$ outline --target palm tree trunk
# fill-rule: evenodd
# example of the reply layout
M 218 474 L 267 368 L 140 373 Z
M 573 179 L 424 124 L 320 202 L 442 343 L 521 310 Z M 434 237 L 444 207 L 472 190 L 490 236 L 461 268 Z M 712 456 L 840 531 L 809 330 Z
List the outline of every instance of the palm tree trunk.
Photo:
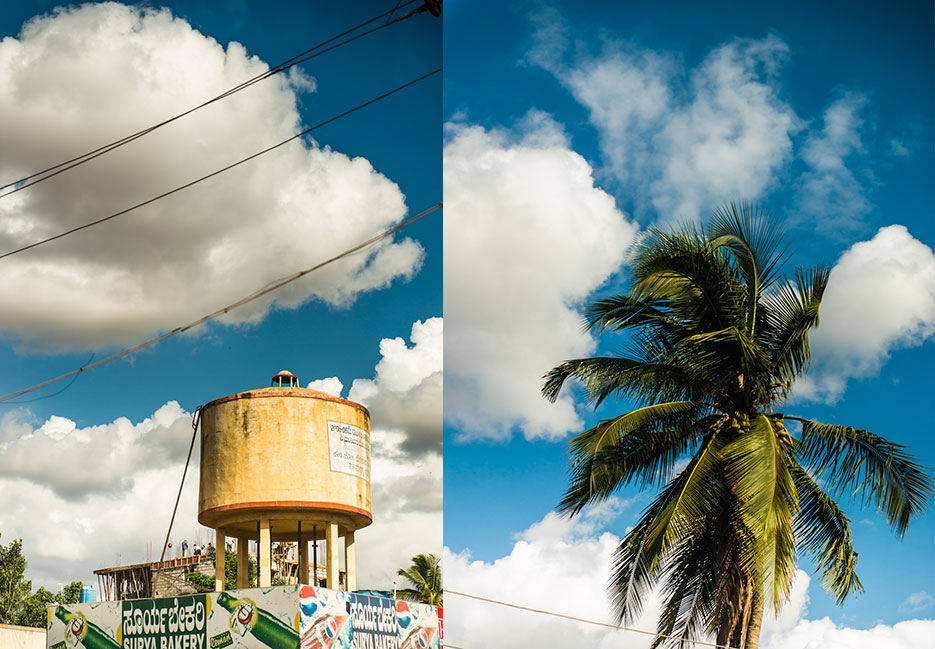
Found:
M 746 643 L 748 635 L 749 628 L 753 613 L 753 602 L 754 598 L 752 581 L 748 580 L 745 586 L 745 597 L 743 605 L 743 618 L 740 625 L 740 638 L 737 646 L 742 648 L 746 647 Z
M 745 641 L 742 645 L 743 649 L 758 649 L 759 639 L 762 626 L 762 620 L 764 612 L 764 605 L 762 592 L 753 594 L 752 610 L 746 635 Z

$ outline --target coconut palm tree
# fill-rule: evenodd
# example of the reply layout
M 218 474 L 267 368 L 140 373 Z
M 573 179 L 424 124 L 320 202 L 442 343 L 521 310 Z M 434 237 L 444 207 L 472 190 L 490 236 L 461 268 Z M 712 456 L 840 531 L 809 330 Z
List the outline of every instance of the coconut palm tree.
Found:
M 880 509 L 899 537 L 926 505 L 931 493 L 930 478 L 903 447 L 867 431 L 816 422 L 777 411 L 810 364 L 808 333 L 819 324 L 819 306 L 830 272 L 823 267 L 796 271 L 791 282 L 779 274 L 787 256 L 781 233 L 761 207 L 731 204 L 717 210 L 706 227 L 685 226 L 672 233 L 653 228 L 637 243 L 632 260 L 633 281 L 629 293 L 597 300 L 588 309 L 586 319 L 592 331 L 630 333 L 619 356 L 568 360 L 546 374 L 543 395 L 554 401 L 568 378 L 580 380 L 595 408 L 610 396 L 633 400 L 637 409 L 598 423 L 570 440 L 570 484 L 558 510 L 570 516 L 626 485 L 662 488 L 615 552 L 609 588 L 612 602 L 622 622 L 634 620 L 650 590 L 660 585 L 665 604 L 658 624 L 658 633 L 685 637 L 714 636 L 718 644 L 749 649 L 757 647 L 765 605 L 778 611 L 789 596 L 798 551 L 812 556 L 828 592 L 841 604 L 851 592 L 861 590 L 848 519 L 832 498 L 846 493 Z
M 442 573 L 439 559 L 435 554 L 425 553 L 412 557 L 412 565 L 407 569 L 399 569 L 397 574 L 405 578 L 412 588 L 398 590 L 397 595 L 400 599 L 421 602 L 435 606 L 443 606 Z

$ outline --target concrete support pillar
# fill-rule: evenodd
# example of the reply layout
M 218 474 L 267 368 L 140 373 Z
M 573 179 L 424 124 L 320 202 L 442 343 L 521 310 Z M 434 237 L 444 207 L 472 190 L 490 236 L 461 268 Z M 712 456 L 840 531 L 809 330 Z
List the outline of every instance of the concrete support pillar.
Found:
M 248 540 L 246 537 L 238 537 L 237 542 L 237 588 L 249 588 L 249 563 Z
M 339 590 L 339 563 L 338 540 L 338 524 L 330 521 L 326 526 L 326 558 L 327 588 L 335 590 Z
M 261 519 L 259 522 L 259 532 L 258 555 L 259 567 L 258 584 L 260 588 L 271 587 L 271 536 L 270 523 L 269 519 Z
M 356 561 L 355 538 L 355 532 L 352 530 L 346 533 L 344 537 L 345 549 L 346 590 L 349 592 L 356 590 Z
M 301 527 L 301 523 L 299 523 L 298 554 L 298 584 L 314 584 L 309 575 L 309 553 L 308 540 L 302 536 Z
M 219 592 L 224 590 L 225 571 L 226 563 L 226 535 L 219 527 L 216 531 L 215 547 L 216 553 L 215 588 L 215 592 Z

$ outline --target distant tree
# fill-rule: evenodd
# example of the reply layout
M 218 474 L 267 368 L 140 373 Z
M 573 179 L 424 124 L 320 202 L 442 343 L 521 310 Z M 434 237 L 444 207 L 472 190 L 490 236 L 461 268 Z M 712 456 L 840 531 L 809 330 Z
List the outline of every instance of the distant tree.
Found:
M 45 628 L 47 624 L 46 606 L 54 602 L 65 604 L 72 604 L 79 601 L 83 584 L 79 581 L 72 582 L 54 595 L 43 587 L 32 593 L 32 581 L 24 579 L 27 562 L 22 553 L 22 539 L 16 539 L 6 546 L 0 544 L 0 623 Z
M 24 599 L 16 614 L 12 619 L 11 623 L 22 626 L 37 627 L 45 627 L 47 623 L 47 618 L 46 607 L 56 600 L 54 594 L 42 587 L 40 587 L 35 593 L 29 596 Z
M 442 571 L 439 559 L 436 555 L 423 553 L 412 557 L 412 565 L 407 569 L 399 569 L 397 574 L 405 578 L 412 587 L 410 588 L 397 590 L 397 596 L 401 599 L 420 602 L 436 606 L 443 606 Z
M 74 604 L 79 602 L 83 585 L 82 581 L 75 581 L 68 584 L 55 595 L 42 586 L 33 594 L 25 599 L 13 624 L 32 627 L 45 628 L 48 622 L 46 607 L 54 603 L 61 604 Z
M 25 580 L 26 561 L 22 553 L 22 539 L 16 539 L 6 546 L 0 544 L 0 623 L 14 624 L 17 613 L 31 593 L 31 581 Z

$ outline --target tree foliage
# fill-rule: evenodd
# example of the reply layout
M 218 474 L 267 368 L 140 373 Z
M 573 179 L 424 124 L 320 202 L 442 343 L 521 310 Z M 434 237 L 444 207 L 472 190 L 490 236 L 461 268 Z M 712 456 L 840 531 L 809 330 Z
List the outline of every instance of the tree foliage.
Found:
M 442 571 L 439 559 L 435 554 L 425 553 L 412 557 L 412 565 L 408 568 L 398 570 L 397 574 L 405 579 L 411 587 L 397 590 L 397 597 L 404 600 L 420 602 L 436 606 L 443 606 Z
M 567 360 L 544 376 L 543 395 L 555 401 L 567 379 L 578 379 L 595 408 L 611 396 L 636 403 L 636 409 L 601 422 L 570 440 L 570 483 L 558 510 L 571 516 L 629 483 L 661 490 L 617 549 L 610 582 L 611 599 L 622 621 L 636 618 L 649 591 L 661 584 L 665 602 L 658 626 L 659 633 L 695 638 L 706 633 L 733 647 L 756 648 L 764 606 L 778 610 L 788 598 L 799 551 L 811 556 L 822 576 L 824 586 L 839 603 L 860 587 L 848 519 L 831 497 L 852 496 L 881 510 L 900 538 L 931 497 L 931 479 L 905 448 L 867 431 L 820 423 L 776 412 L 811 362 L 807 335 L 819 324 L 820 303 L 829 278 L 827 268 L 796 269 L 791 280 L 779 274 L 788 256 L 781 232 L 761 207 L 729 204 L 716 212 L 706 227 L 685 226 L 673 233 L 651 228 L 636 246 L 632 259 L 633 282 L 628 293 L 596 300 L 587 310 L 587 326 L 596 333 L 628 336 L 618 356 Z M 679 471 L 677 463 L 685 457 L 689 464 Z
M 71 582 L 54 594 L 42 587 L 32 594 L 32 581 L 24 579 L 27 563 L 22 551 L 22 539 L 16 539 L 6 546 L 0 544 L 0 623 L 45 628 L 47 624 L 46 607 L 52 603 L 71 604 L 79 601 L 83 584 L 79 581 Z
M 224 590 L 237 588 L 238 569 L 236 552 L 225 552 L 225 579 Z M 213 591 L 215 586 L 215 578 L 213 574 L 209 576 L 195 570 L 186 574 L 186 580 L 193 584 L 200 591 Z M 255 587 L 257 583 L 257 561 L 251 558 L 248 562 L 248 583 L 251 587 Z M 212 566 L 216 566 L 216 549 L 212 546 L 208 546 L 205 554 L 209 559 Z

